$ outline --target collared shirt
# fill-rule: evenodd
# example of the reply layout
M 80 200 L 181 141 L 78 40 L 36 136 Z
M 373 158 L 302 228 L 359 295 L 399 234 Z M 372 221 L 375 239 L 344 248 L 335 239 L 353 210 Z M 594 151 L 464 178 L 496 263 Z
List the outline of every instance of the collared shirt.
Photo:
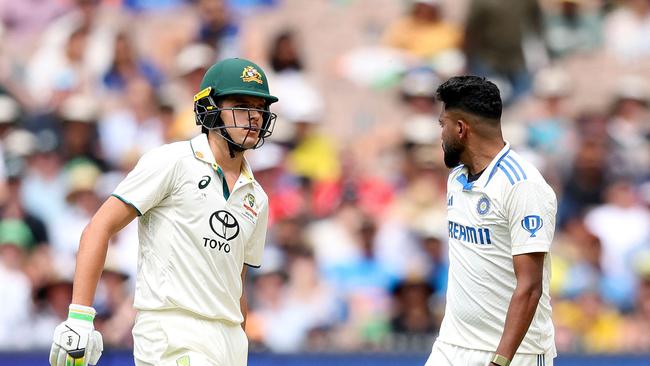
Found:
M 528 253 L 549 251 L 554 232 L 556 208 L 556 196 L 536 168 L 516 153 L 506 144 L 476 181 L 468 182 L 468 168 L 460 166 L 451 171 L 448 181 L 448 197 L 449 273 L 446 310 L 438 340 L 467 348 L 489 351 L 495 351 L 503 334 L 506 315 L 516 283 L 512 256 Z M 554 330 L 552 322 L 549 290 L 550 270 L 550 258 L 548 254 L 544 260 L 543 279 L 543 293 L 529 329 L 517 352 L 539 354 L 554 350 Z
M 136 209 L 139 216 L 139 253 L 134 306 L 140 310 L 151 310 L 180 308 L 204 317 L 239 323 L 244 320 L 239 306 L 242 290 L 241 274 L 244 264 L 256 267 L 260 266 L 266 233 L 268 216 L 268 197 L 254 178 L 248 163 L 244 160 L 240 176 L 230 194 L 225 194 L 221 169 L 215 161 L 205 133 L 190 140 L 164 145 L 145 154 L 134 168 L 115 190 L 113 195 Z

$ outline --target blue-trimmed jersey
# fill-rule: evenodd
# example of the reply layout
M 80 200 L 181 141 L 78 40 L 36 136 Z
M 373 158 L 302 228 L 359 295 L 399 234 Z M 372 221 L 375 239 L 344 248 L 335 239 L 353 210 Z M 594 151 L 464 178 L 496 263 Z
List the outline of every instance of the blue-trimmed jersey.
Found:
M 553 191 L 536 168 L 521 157 L 506 144 L 478 179 L 468 183 L 468 169 L 462 166 L 453 169 L 449 175 L 447 200 L 448 212 L 449 273 L 446 310 L 439 336 L 440 341 L 472 349 L 495 351 L 502 336 L 507 311 L 516 283 L 512 256 L 535 252 L 548 252 L 553 238 L 556 212 L 556 198 Z M 550 256 L 546 255 L 544 264 L 543 281 L 543 293 L 529 329 L 517 352 L 534 354 L 555 353 L 554 338 L 549 292 L 550 272 Z

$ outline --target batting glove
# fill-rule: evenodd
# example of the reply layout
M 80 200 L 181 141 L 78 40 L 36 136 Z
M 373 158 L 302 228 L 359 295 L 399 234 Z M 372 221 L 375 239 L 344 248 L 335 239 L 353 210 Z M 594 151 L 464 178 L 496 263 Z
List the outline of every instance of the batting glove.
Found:
M 93 321 L 96 313 L 95 309 L 86 306 L 71 304 L 69 307 L 69 312 L 68 319 L 55 328 L 49 359 L 51 366 L 79 366 L 96 365 L 103 351 L 103 341 L 100 333 L 94 329 Z

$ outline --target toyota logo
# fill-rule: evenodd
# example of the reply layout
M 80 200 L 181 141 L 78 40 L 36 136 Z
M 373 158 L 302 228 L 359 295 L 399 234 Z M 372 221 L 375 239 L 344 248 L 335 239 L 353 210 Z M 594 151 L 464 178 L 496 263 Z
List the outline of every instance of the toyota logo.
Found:
M 209 221 L 212 231 L 218 236 L 223 239 L 228 241 L 233 239 L 238 236 L 239 230 L 239 225 L 237 221 L 233 215 L 227 211 L 223 210 L 214 212 L 211 216 Z

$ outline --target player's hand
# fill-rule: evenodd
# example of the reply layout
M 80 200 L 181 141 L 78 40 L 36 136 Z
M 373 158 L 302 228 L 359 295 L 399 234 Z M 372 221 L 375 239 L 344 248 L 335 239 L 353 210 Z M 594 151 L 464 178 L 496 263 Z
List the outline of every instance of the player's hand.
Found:
M 92 307 L 71 304 L 69 308 L 69 314 L 68 319 L 55 328 L 49 359 L 51 366 L 77 366 L 96 365 L 100 357 L 103 350 L 103 341 L 100 333 L 94 329 L 93 321 L 96 313 Z

